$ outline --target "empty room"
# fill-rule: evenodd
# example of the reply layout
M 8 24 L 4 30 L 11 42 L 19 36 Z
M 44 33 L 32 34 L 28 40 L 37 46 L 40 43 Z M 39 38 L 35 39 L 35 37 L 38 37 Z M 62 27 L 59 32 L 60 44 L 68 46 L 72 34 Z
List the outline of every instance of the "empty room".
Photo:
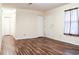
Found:
M 79 55 L 79 4 L 77 3 L 0 3 L 0 55 Z

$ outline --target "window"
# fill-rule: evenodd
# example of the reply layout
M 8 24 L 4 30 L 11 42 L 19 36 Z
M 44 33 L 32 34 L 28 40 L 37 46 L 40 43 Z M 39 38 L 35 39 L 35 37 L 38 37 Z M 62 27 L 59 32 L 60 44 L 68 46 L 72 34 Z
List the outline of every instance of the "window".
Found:
M 15 9 L 2 8 L 2 35 L 14 35 L 15 33 L 15 23 L 16 11 Z
M 65 10 L 65 14 L 64 27 L 64 34 L 68 35 L 72 35 L 79 36 L 79 26 L 78 13 L 78 8 L 74 8 L 74 9 Z

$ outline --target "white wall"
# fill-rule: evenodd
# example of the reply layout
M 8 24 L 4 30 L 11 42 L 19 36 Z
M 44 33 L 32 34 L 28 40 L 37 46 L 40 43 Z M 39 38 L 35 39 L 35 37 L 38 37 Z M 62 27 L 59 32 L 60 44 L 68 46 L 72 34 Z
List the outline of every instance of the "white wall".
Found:
M 44 16 L 43 12 L 38 11 L 34 10 L 25 9 L 21 9 L 21 8 L 8 5 L 4 6 L 3 4 L 3 7 L 10 8 L 16 8 L 16 28 L 15 32 L 16 30 L 15 35 L 16 39 L 20 39 L 29 38 L 33 38 L 41 36 L 43 36 L 43 19 L 44 21 L 43 16 Z M 39 16 L 40 16 L 40 17 L 39 18 Z
M 16 9 L 16 38 L 18 39 L 29 38 L 33 38 L 38 37 L 42 35 L 43 37 L 43 26 L 42 28 L 43 24 L 43 21 L 42 14 L 43 16 L 42 12 L 35 11 L 24 9 Z
M 72 36 L 68 36 L 63 34 L 64 32 L 64 10 L 72 8 L 79 7 L 79 4 L 69 4 L 62 6 L 51 10 L 46 13 L 47 15 L 45 17 L 45 34 L 46 36 L 51 38 L 54 39 L 61 41 L 67 42 L 70 43 L 77 45 L 79 45 L 79 37 Z

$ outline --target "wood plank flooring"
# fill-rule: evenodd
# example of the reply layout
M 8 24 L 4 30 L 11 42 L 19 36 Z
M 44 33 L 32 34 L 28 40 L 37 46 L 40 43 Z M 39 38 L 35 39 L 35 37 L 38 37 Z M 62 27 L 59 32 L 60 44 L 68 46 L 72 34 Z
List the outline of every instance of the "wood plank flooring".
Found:
M 39 37 L 41 38 L 26 39 L 20 40 L 16 40 L 16 51 L 17 55 L 79 55 L 79 46 L 74 45 L 62 42 L 51 39 L 44 37 Z

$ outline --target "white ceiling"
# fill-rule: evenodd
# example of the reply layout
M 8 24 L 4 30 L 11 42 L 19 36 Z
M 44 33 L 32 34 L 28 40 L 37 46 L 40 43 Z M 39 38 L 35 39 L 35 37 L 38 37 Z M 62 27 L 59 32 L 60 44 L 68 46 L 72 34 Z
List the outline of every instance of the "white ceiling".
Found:
M 4 3 L 3 6 L 8 7 L 12 7 L 19 8 L 28 9 L 41 11 L 47 11 L 54 8 L 67 4 L 68 3 L 33 3 L 30 5 L 27 3 Z

